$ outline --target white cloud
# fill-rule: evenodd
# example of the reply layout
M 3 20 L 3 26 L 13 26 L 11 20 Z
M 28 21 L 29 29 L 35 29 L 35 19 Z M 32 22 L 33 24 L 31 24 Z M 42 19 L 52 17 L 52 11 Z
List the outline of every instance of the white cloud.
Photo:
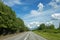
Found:
M 14 6 L 16 4 L 23 4 L 19 1 L 21 0 L 3 0 L 4 4 L 5 4 L 9 6 Z
M 28 25 L 29 28 L 36 28 L 41 24 L 38 22 L 32 21 L 34 22 L 30 22 Z
M 32 22 L 31 22 L 27 25 L 31 28 L 36 28 L 40 26 L 40 24 L 46 23 L 44 24 L 49 25 L 53 24 L 53 21 L 46 22 L 42 22 L 34 21 Z
M 49 5 L 50 5 L 54 8 L 58 8 L 58 5 L 54 2 L 50 2 Z
M 45 6 L 41 3 L 40 3 L 37 5 L 38 9 L 36 10 L 32 10 L 31 9 L 30 14 L 25 15 L 25 18 L 27 15 L 28 19 L 30 17 L 36 17 L 40 15 L 40 13 L 41 15 L 44 7 Z
M 43 10 L 44 6 L 42 3 L 40 3 L 37 5 L 38 9 L 36 10 L 31 10 L 30 14 L 33 15 L 30 17 L 35 16 L 35 17 L 41 14 Z
M 60 13 L 56 13 L 51 15 L 53 16 L 52 17 L 55 19 L 60 19 Z
M 35 15 L 36 16 L 38 12 L 36 11 L 38 10 L 32 10 L 31 13 L 31 15 Z
M 38 6 L 39 9 L 38 10 L 39 12 L 43 10 L 44 5 L 41 3 L 39 3 Z
M 60 2 L 60 0 L 56 0 L 56 2 Z
M 39 25 L 39 22 L 32 21 L 34 22 L 30 22 L 30 26 L 34 26 L 35 24 L 35 26 Z
M 40 3 L 37 5 L 38 9 L 37 10 L 31 10 L 30 13 L 24 16 L 24 18 L 23 18 L 25 20 L 25 22 L 28 22 L 27 24 L 29 24 L 30 28 L 34 27 L 33 28 L 40 25 L 38 24 L 45 23 L 45 24 L 54 24 L 53 21 L 51 21 L 51 15 L 59 10 L 60 8 L 59 8 L 59 5 L 56 3 L 56 1 L 50 2 L 48 6 L 49 8 L 49 5 L 52 6 L 53 8 L 50 8 L 50 9 L 43 11 L 45 6 L 42 3 Z M 37 21 L 39 21 L 38 23 Z M 53 9 L 54 8 L 54 9 Z M 55 9 L 56 9 L 56 10 Z M 54 18 L 54 17 L 53 18 Z M 35 22 L 34 22 L 35 21 Z M 47 22 L 48 21 L 48 22 Z
M 60 3 L 60 0 L 53 0 L 48 4 L 55 9 L 58 8 L 60 8 L 60 5 L 57 4 Z
M 53 21 L 48 21 L 50 22 L 46 22 L 47 25 L 53 24 Z
M 37 16 L 41 14 L 41 12 L 36 11 L 38 10 L 33 10 L 29 13 L 33 16 Z
M 33 28 L 36 27 L 36 25 L 39 26 L 39 24 L 41 24 L 41 23 L 45 23 L 45 24 L 54 24 L 53 21 L 51 21 L 51 18 L 50 18 L 53 13 L 55 13 L 56 10 L 49 9 L 49 10 L 43 11 L 42 14 L 41 13 L 37 15 L 37 13 L 35 12 L 34 14 L 29 14 L 29 15 L 24 16 L 25 17 L 25 19 L 24 18 L 25 22 L 29 22 L 25 24 L 29 24 L 29 27 L 32 28 L 33 27 Z M 32 16 L 32 15 L 35 15 L 35 16 Z M 49 15 L 51 16 L 49 17 Z M 30 16 L 29 18 L 28 16 Z M 47 22 L 47 21 L 49 21 Z M 36 11 L 36 10 L 35 10 Z M 36 13 L 36 14 L 35 13 Z M 36 16 L 37 15 L 37 16 Z M 28 18 L 27 17 L 28 17 Z M 39 21 L 39 22 L 38 22 Z M 34 27 L 33 26 L 34 26 Z

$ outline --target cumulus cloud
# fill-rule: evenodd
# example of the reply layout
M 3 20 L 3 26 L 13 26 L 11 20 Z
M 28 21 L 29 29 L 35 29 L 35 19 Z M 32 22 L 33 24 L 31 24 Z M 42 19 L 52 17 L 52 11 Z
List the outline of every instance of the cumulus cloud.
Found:
M 56 13 L 54 14 L 50 15 L 55 19 L 60 19 L 60 13 Z
M 19 1 L 21 0 L 2 0 L 4 3 L 5 4 L 9 6 L 14 6 L 16 4 L 23 4 Z
M 49 5 L 50 5 L 54 8 L 58 8 L 58 5 L 54 2 L 50 2 Z
M 38 9 L 37 10 L 31 10 L 30 13 L 24 16 L 24 19 L 26 22 L 29 22 L 29 25 L 31 29 L 32 27 L 34 28 L 34 27 L 39 26 L 40 23 L 45 23 L 45 24 L 54 24 L 53 21 L 51 21 L 51 16 L 52 16 L 52 18 L 54 18 L 54 19 L 60 19 L 60 16 L 58 16 L 56 14 L 53 14 L 53 13 L 56 13 L 58 11 L 60 6 L 57 3 L 60 3 L 58 1 L 54 0 L 50 2 L 49 5 L 47 5 L 48 6 L 47 8 L 48 8 L 48 10 L 43 11 L 44 10 L 44 8 L 46 5 L 44 6 L 43 3 L 40 3 L 37 5 Z M 39 22 L 34 22 L 34 21 L 39 21 Z M 50 10 L 48 7 L 50 7 L 51 6 Z M 49 5 L 51 5 L 49 6 Z M 55 9 L 57 9 L 55 10 Z M 47 21 L 49 21 L 47 22 Z M 30 23 L 30 22 L 32 22 Z M 35 26 L 33 27 L 33 26 Z M 59 14 L 60 15 L 60 14 Z M 56 16 L 55 15 L 56 15 Z M 27 24 L 28 24 L 28 23 Z
M 44 6 L 41 2 L 40 4 L 39 2 L 38 7 L 39 8 L 38 11 L 42 11 Z
M 50 25 L 48 24 L 53 24 L 53 21 L 50 21 L 45 23 L 47 24 Z
M 38 9 L 36 10 L 31 10 L 30 14 L 33 16 L 37 16 L 41 14 L 43 10 L 44 6 L 42 3 L 40 3 L 37 5 Z
M 57 4 L 60 3 L 60 0 L 53 0 L 48 4 L 55 9 L 60 7 L 60 5 Z
M 44 7 L 45 6 L 41 3 L 40 3 L 37 5 L 38 9 L 36 10 L 32 10 L 31 9 L 30 14 L 25 15 L 25 18 L 27 15 L 28 19 L 30 17 L 36 17 L 40 15 L 40 13 L 41 15 Z
M 41 12 L 36 11 L 38 10 L 33 10 L 29 13 L 33 16 L 37 16 L 41 14 Z
M 34 20 L 32 23 L 31 21 L 28 25 L 29 28 L 37 28 L 40 24 L 40 23 L 36 21 L 36 23 Z
M 30 26 L 34 26 L 35 24 L 35 26 L 39 25 L 39 22 L 30 22 Z
M 40 26 L 40 24 L 46 23 L 44 24 L 49 25 L 53 24 L 53 21 L 46 22 L 42 22 L 34 21 L 32 23 L 31 21 L 28 25 L 29 28 L 36 28 Z
M 56 2 L 60 2 L 60 0 L 56 0 Z

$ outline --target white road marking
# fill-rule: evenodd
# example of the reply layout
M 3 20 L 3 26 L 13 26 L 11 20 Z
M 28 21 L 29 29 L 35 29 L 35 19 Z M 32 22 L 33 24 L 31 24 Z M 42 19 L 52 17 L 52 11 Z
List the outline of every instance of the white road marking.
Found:
M 32 32 L 28 32 L 28 33 L 21 34 L 11 37 L 9 37 L 3 40 L 46 40 L 46 39 Z
M 27 39 L 29 35 L 28 33 L 24 40 L 28 40 Z

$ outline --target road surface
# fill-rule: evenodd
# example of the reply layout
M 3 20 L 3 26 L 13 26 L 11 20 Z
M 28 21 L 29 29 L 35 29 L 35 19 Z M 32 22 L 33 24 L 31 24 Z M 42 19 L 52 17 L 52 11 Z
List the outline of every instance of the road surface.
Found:
M 46 39 L 32 32 L 24 32 L 26 33 L 22 33 L 12 37 L 9 37 L 2 40 L 46 40 Z

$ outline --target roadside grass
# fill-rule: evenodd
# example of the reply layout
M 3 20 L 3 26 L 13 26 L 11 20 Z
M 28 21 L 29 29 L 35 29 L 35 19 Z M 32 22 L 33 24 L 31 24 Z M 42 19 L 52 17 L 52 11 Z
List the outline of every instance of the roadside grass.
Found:
M 48 40 L 60 40 L 60 33 L 52 33 L 40 31 L 32 31 L 39 35 L 47 39 Z

